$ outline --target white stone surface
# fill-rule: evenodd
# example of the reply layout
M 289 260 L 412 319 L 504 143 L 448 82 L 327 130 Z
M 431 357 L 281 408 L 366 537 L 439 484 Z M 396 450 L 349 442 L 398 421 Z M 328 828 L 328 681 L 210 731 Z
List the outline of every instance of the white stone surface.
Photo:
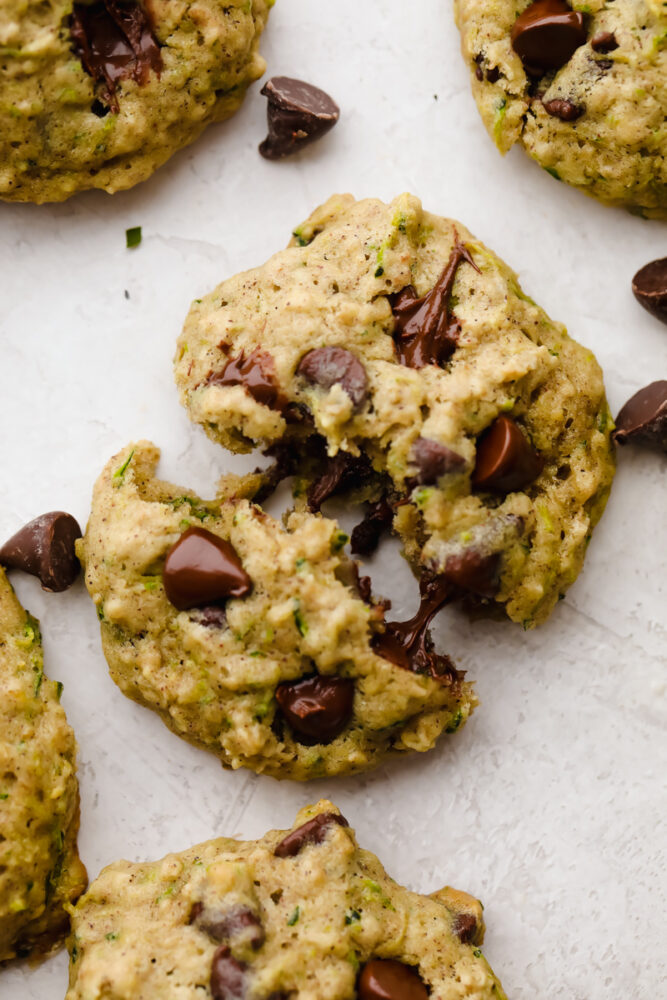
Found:
M 171 353 L 189 302 L 223 277 L 262 261 L 286 242 L 293 227 L 334 190 L 389 198 L 406 189 L 418 194 L 430 210 L 459 218 L 519 271 L 525 290 L 596 352 L 604 368 L 613 413 L 639 386 L 667 374 L 667 330 L 641 310 L 630 294 L 630 277 L 640 265 L 667 252 L 666 228 L 602 206 L 557 183 L 518 152 L 502 160 L 483 130 L 471 97 L 448 2 L 278 0 L 262 45 L 270 74 L 298 75 L 327 89 L 342 105 L 341 123 L 323 142 L 291 161 L 266 163 L 255 150 L 264 133 L 265 105 L 256 85 L 236 119 L 210 131 L 141 187 L 113 198 L 94 192 L 58 206 L 0 206 L 0 390 L 1 436 L 0 534 L 5 537 L 41 511 L 65 507 L 85 523 L 92 483 L 107 458 L 132 438 L 146 435 L 164 448 L 163 475 L 211 494 L 219 472 L 244 462 L 230 459 L 187 422 L 171 379 Z M 107 677 L 94 610 L 81 581 L 66 595 L 45 595 L 33 579 L 12 574 L 20 598 L 43 622 L 48 672 L 65 683 L 63 701 L 78 735 L 83 806 L 80 843 L 91 877 L 116 857 L 153 858 L 218 834 L 252 837 L 291 821 L 296 808 L 325 794 L 333 798 L 397 880 L 427 892 L 447 882 L 480 895 L 486 906 L 487 954 L 513 1000 L 659 999 L 667 996 L 665 965 L 666 593 L 665 457 L 625 449 L 607 513 L 593 540 L 583 575 L 543 628 L 527 635 L 510 624 L 470 624 L 455 611 L 442 612 L 435 628 L 440 643 L 477 682 L 482 705 L 463 732 L 425 757 L 406 759 L 364 777 L 305 786 L 221 770 L 216 760 L 180 742 L 152 714 L 126 700 Z M 1 1000 L 61 1000 L 66 990 L 66 959 L 63 953 L 37 968 L 13 967 L 0 972 Z M 415 605 L 416 587 L 394 551 L 387 549 L 375 566 L 399 613 Z M 137 250 L 125 250 L 125 228 L 141 224 L 144 240 Z

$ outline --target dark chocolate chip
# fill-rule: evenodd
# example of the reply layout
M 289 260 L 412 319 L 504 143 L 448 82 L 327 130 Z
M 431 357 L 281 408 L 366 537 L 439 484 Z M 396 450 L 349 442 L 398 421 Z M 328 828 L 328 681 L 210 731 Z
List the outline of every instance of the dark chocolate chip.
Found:
M 308 510 L 315 513 L 320 510 L 322 504 L 331 496 L 340 491 L 358 486 L 368 474 L 370 470 L 368 460 L 362 456 L 355 456 L 343 451 L 339 451 L 332 457 L 327 457 L 324 470 L 310 485 L 307 492 Z
M 612 435 L 617 444 L 635 443 L 659 448 L 667 452 L 667 380 L 660 380 L 652 383 L 638 391 L 621 409 L 616 419 L 616 428 Z
M 385 496 L 377 501 L 370 502 L 366 505 L 366 509 L 363 520 L 353 528 L 351 535 L 351 551 L 356 554 L 368 556 L 376 550 L 383 534 L 391 527 L 394 512 Z
M 485 554 L 472 547 L 458 554 L 453 554 L 447 557 L 442 575 L 453 584 L 465 591 L 474 593 L 482 597 L 492 599 L 497 594 L 499 587 L 500 552 Z
M 230 597 L 244 597 L 252 591 L 252 581 L 243 568 L 237 553 L 231 544 L 203 528 L 190 527 L 170 549 L 166 557 L 163 573 L 163 582 L 167 598 L 179 610 L 207 606 Z
M 438 442 L 431 439 L 419 437 L 413 444 L 410 453 L 410 461 L 418 467 L 418 472 L 411 482 L 415 485 L 434 485 L 440 477 L 449 473 L 459 471 L 465 464 L 465 460 L 462 456 Z
M 512 46 L 521 59 L 528 73 L 538 76 L 561 67 L 569 60 L 577 48 L 586 43 L 586 31 L 583 14 L 578 11 L 573 11 L 564 0 L 536 0 L 519 15 L 514 24 L 511 33 Z
M 312 349 L 303 356 L 297 368 L 297 374 L 301 375 L 310 383 L 327 390 L 338 383 L 349 397 L 356 409 L 361 407 L 367 398 L 368 382 L 365 368 L 353 353 L 336 345 Z
M 239 904 L 224 911 L 206 908 L 203 904 L 199 903 L 194 905 L 190 915 L 190 923 L 195 925 L 215 941 L 222 942 L 232 941 L 236 944 L 247 944 L 254 950 L 260 949 L 265 939 L 265 934 L 258 916 L 249 908 L 243 904 Z
M 582 116 L 585 110 L 583 106 L 577 106 L 568 100 L 562 99 L 553 99 L 548 101 L 543 101 L 543 105 L 545 109 L 550 116 L 559 118 L 560 120 L 568 122 L 573 121 Z
M 296 681 L 281 683 L 276 690 L 276 698 L 284 716 L 293 732 L 296 741 L 305 745 L 328 744 L 338 736 L 347 725 L 352 714 L 354 695 L 354 681 L 349 678 L 317 675 Z
M 247 991 L 246 974 L 246 965 L 236 960 L 232 955 L 228 946 L 224 944 L 218 948 L 214 954 L 211 967 L 210 985 L 212 1000 L 244 1000 Z
M 632 280 L 632 290 L 638 302 L 649 312 L 663 323 L 667 323 L 667 257 L 652 261 L 637 271 Z
M 453 924 L 453 930 L 461 942 L 466 944 L 475 942 L 479 929 L 476 917 L 472 914 L 468 913 L 460 913 L 455 916 Z
M 544 463 L 542 458 L 531 446 L 521 430 L 512 418 L 501 414 L 478 439 L 476 463 L 472 478 L 472 484 L 475 489 L 505 494 L 523 489 L 535 480 L 542 470 Z
M 22 528 L 5 543 L 0 550 L 0 564 L 8 568 L 19 569 L 39 578 L 43 589 L 53 592 L 65 591 L 74 581 L 81 570 L 75 552 L 75 542 L 82 534 L 78 523 L 70 514 L 60 511 L 53 511 L 37 517 Z
M 372 959 L 364 965 L 359 977 L 357 991 L 359 1000 L 428 1000 L 428 991 L 417 971 L 412 967 L 393 959 Z
M 613 32 L 605 31 L 600 31 L 591 40 L 590 44 L 594 51 L 605 54 L 613 51 L 618 48 L 618 43 Z
M 259 147 L 260 154 L 268 159 L 279 159 L 298 151 L 321 137 L 335 125 L 340 115 L 340 109 L 330 96 L 317 87 L 302 81 L 286 77 L 273 77 L 262 88 L 261 93 L 268 98 L 267 114 L 268 126 L 268 135 Z
M 276 381 L 273 358 L 267 353 L 257 348 L 246 358 L 244 352 L 229 360 L 222 371 L 211 373 L 206 380 L 207 384 L 226 386 L 242 385 L 257 402 L 280 412 L 287 405 L 287 401 L 282 394 Z
M 486 72 L 486 80 L 491 83 L 496 83 L 500 76 L 500 72 L 499 68 L 494 66 L 487 69 Z
M 223 628 L 227 625 L 227 620 L 225 608 L 219 605 L 208 605 L 197 608 L 193 608 L 190 614 L 190 618 L 199 624 L 209 629 Z
M 274 850 L 274 855 L 280 858 L 295 857 L 305 845 L 316 845 L 322 843 L 326 836 L 329 827 L 334 823 L 345 827 L 349 825 L 347 821 L 342 815 L 335 813 L 321 813 L 287 834 L 277 845 Z

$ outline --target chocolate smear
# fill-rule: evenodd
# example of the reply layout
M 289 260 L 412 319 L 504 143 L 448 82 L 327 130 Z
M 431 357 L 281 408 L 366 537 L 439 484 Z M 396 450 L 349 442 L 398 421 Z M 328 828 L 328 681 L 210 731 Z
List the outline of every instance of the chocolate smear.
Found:
M 590 43 L 593 50 L 596 52 L 605 54 L 614 51 L 618 48 L 618 43 L 613 32 L 605 31 L 600 31 L 592 38 Z
M 667 323 L 667 257 L 652 261 L 637 271 L 632 280 L 632 289 L 636 299 L 644 308 L 663 323 Z
M 558 69 L 567 63 L 577 48 L 586 43 L 586 32 L 584 16 L 581 12 L 572 10 L 564 0 L 535 0 L 516 20 L 512 28 L 511 43 L 528 73 L 534 76 L 541 76 L 550 71 Z
M 163 582 L 167 598 L 179 610 L 207 606 L 230 597 L 240 598 L 248 595 L 252 589 L 252 581 L 243 568 L 237 553 L 231 544 L 203 528 L 191 527 L 185 531 L 167 553 L 163 573 Z
M 246 965 L 236 960 L 231 953 L 227 944 L 221 944 L 214 954 L 211 967 L 210 986 L 212 1000 L 244 1000 L 246 993 Z
M 460 471 L 465 464 L 465 460 L 462 456 L 438 442 L 431 439 L 418 437 L 412 446 L 409 457 L 412 464 L 417 466 L 418 472 L 410 481 L 411 488 L 417 485 L 431 485 L 436 483 L 440 477 L 448 473 Z
M 569 122 L 577 119 L 582 116 L 585 110 L 583 106 L 576 105 L 569 100 L 561 99 L 553 99 L 548 101 L 543 101 L 543 105 L 548 114 L 552 117 L 556 117 L 563 121 Z
M 505 415 L 500 415 L 478 439 L 476 461 L 471 483 L 475 489 L 504 494 L 524 489 L 534 481 L 541 472 L 544 465 L 543 459 L 532 447 L 519 427 L 513 419 Z
M 660 448 L 667 453 L 667 380 L 656 381 L 641 389 L 622 407 L 616 419 L 616 428 L 611 436 L 619 444 L 633 443 Z
M 364 965 L 359 977 L 357 991 L 359 1000 L 428 1000 L 428 990 L 415 969 L 394 959 L 372 959 Z
M 309 383 L 328 390 L 338 383 L 346 393 L 356 409 L 360 408 L 367 398 L 368 382 L 365 368 L 353 353 L 336 345 L 312 349 L 303 356 L 296 370 L 298 374 L 305 378 Z
M 274 364 L 271 355 L 257 347 L 246 359 L 245 352 L 229 360 L 221 372 L 210 373 L 206 380 L 207 385 L 232 386 L 241 385 L 257 402 L 275 410 L 282 411 L 288 404 L 276 381 Z
M 367 503 L 363 520 L 353 528 L 351 535 L 351 551 L 356 554 L 367 556 L 372 554 L 377 548 L 382 535 L 391 527 L 394 511 L 385 496 L 376 501 Z
M 262 156 L 268 159 L 279 159 L 296 152 L 321 137 L 337 123 L 341 110 L 326 92 L 306 82 L 283 76 L 270 78 L 260 92 L 268 98 L 267 114 L 268 136 L 258 147 Z
M 316 845 L 323 842 L 331 825 L 336 824 L 346 827 L 349 825 L 347 821 L 342 815 L 335 813 L 320 813 L 312 819 L 288 833 L 277 845 L 274 849 L 274 855 L 280 858 L 295 857 L 305 845 Z
M 349 678 L 316 675 L 291 682 L 286 682 L 279 685 L 275 693 L 279 706 L 297 741 L 305 745 L 328 744 L 338 736 L 346 726 L 352 714 L 354 695 L 354 681 Z
M 75 541 L 82 536 L 79 524 L 70 514 L 60 511 L 53 511 L 37 517 L 14 534 L 0 549 L 0 564 L 9 569 L 19 569 L 39 578 L 43 589 L 52 592 L 62 592 L 70 586 L 79 574 L 80 566 L 75 553 Z
M 325 501 L 335 493 L 358 486 L 369 472 L 369 464 L 366 458 L 362 456 L 355 456 L 343 451 L 339 451 L 334 456 L 326 458 L 326 462 L 324 470 L 309 486 L 307 494 L 308 510 L 312 512 L 318 512 Z

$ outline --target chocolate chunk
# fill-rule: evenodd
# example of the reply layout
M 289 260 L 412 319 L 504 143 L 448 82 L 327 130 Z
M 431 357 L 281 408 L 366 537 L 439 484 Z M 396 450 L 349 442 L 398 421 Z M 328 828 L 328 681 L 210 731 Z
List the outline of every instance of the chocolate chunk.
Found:
M 246 965 L 236 960 L 232 955 L 228 946 L 224 944 L 218 948 L 214 954 L 211 967 L 210 984 L 212 1000 L 244 1000 L 246 993 Z
M 613 32 L 605 31 L 600 31 L 591 40 L 590 44 L 594 51 L 605 54 L 618 49 L 618 43 Z
M 334 813 L 321 813 L 289 833 L 278 843 L 274 850 L 274 855 L 280 858 L 293 857 L 297 855 L 303 847 L 309 844 L 316 845 L 322 843 L 326 836 L 329 827 L 334 823 L 345 827 L 349 825 L 346 819 L 341 815 Z
M 0 564 L 9 569 L 19 569 L 38 577 L 44 590 L 61 593 L 70 586 L 79 574 L 80 566 L 75 553 L 75 542 L 82 534 L 78 522 L 70 514 L 60 511 L 53 511 L 37 517 L 14 534 L 0 549 Z
M 242 385 L 255 400 L 271 409 L 281 411 L 286 407 L 287 401 L 281 392 L 276 381 L 273 358 L 267 353 L 257 347 L 246 359 L 244 351 L 238 356 L 229 360 L 221 372 L 210 373 L 205 384 L 225 386 Z
M 613 439 L 619 444 L 634 443 L 660 448 L 667 453 L 667 380 L 660 380 L 652 383 L 638 391 L 621 409 L 616 419 L 616 428 L 612 435 Z
M 167 598 L 179 610 L 207 606 L 230 597 L 244 597 L 252 591 L 252 581 L 245 571 L 235 550 L 231 544 L 203 528 L 190 527 L 170 549 L 166 557 L 163 573 L 163 582 Z
M 141 85 L 147 84 L 151 69 L 159 75 L 162 68 L 162 61 L 160 49 L 153 33 L 151 21 L 147 10 L 135 0 L 105 0 L 90 4 L 74 3 L 70 26 L 74 54 L 81 60 L 84 68 L 95 81 L 102 84 L 101 96 L 115 113 L 119 110 L 116 94 L 118 83 L 124 79 L 132 79 Z
M 365 457 L 352 455 L 347 452 L 339 451 L 332 458 L 327 458 L 324 470 L 310 485 L 307 494 L 308 508 L 312 513 L 320 510 L 322 504 L 332 495 L 345 489 L 349 489 L 360 484 L 369 472 L 369 463 Z
M 247 944 L 254 950 L 260 949 L 265 939 L 265 934 L 258 916 L 249 908 L 241 903 L 224 911 L 216 909 L 209 909 L 199 902 L 191 910 L 190 921 L 215 941 L 222 942 L 233 940 L 235 944 Z
M 559 69 L 569 60 L 577 48 L 586 43 L 586 31 L 583 14 L 578 11 L 573 11 L 564 0 L 535 0 L 516 20 L 512 28 L 511 39 L 512 46 L 521 59 L 525 69 L 531 75 L 540 76 L 549 71 Z
M 499 587 L 500 552 L 485 554 L 472 547 L 459 554 L 449 555 L 446 561 L 443 576 L 451 583 L 465 591 L 470 592 L 489 599 L 495 597 Z
M 364 965 L 359 977 L 357 991 L 359 1000 L 428 1000 L 428 990 L 415 969 L 394 959 L 372 959 Z
M 638 302 L 649 312 L 663 323 L 667 323 L 667 257 L 655 260 L 642 267 L 632 278 L 632 290 Z
M 424 296 L 418 298 L 413 287 L 409 285 L 391 299 L 395 325 L 393 335 L 400 364 L 418 369 L 430 364 L 442 365 L 455 349 L 460 329 L 458 322 L 449 312 L 449 301 L 458 268 L 464 260 L 479 271 L 469 252 L 455 234 L 455 242 L 448 261 L 432 290 Z
M 475 489 L 505 494 L 523 489 L 534 481 L 542 470 L 544 463 L 542 458 L 531 446 L 521 430 L 512 418 L 501 414 L 478 439 L 476 463 L 472 478 L 472 484 Z
M 268 159 L 278 159 L 296 152 L 321 137 L 335 125 L 340 115 L 340 109 L 330 96 L 320 89 L 300 80 L 280 76 L 271 78 L 262 88 L 261 93 L 268 98 L 267 114 L 268 136 L 258 147 L 262 156 Z
M 458 913 L 454 919 L 453 926 L 453 931 L 458 937 L 461 943 L 474 943 L 479 931 L 477 920 L 473 914 L 467 913 Z
M 223 628 L 227 625 L 227 620 L 225 608 L 218 605 L 208 605 L 198 608 L 193 608 L 190 615 L 191 619 L 205 627 L 210 629 Z
M 296 681 L 281 683 L 276 690 L 276 698 L 284 716 L 293 732 L 295 740 L 305 745 L 327 744 L 336 738 L 347 725 L 352 714 L 354 694 L 354 681 L 349 678 L 316 675 Z
M 545 109 L 550 116 L 555 117 L 567 122 L 576 120 L 583 115 L 585 109 L 581 106 L 578 106 L 567 100 L 563 99 L 555 99 L 548 101 L 543 101 L 543 105 Z
M 411 485 L 428 485 L 435 484 L 440 477 L 449 473 L 459 471 L 465 464 L 465 460 L 462 456 L 436 441 L 419 437 L 413 444 L 410 453 L 410 460 L 419 470 L 416 476 L 411 479 Z
M 365 368 L 352 352 L 338 346 L 330 346 L 313 349 L 304 355 L 297 368 L 297 374 L 301 375 L 310 383 L 327 390 L 337 383 L 341 386 L 357 409 L 362 406 L 367 397 L 368 382 Z
M 351 551 L 356 554 L 368 556 L 376 550 L 383 533 L 390 528 L 393 520 L 393 510 L 386 498 L 382 497 L 379 501 L 367 503 L 363 520 L 353 528 L 351 535 Z
M 486 78 L 488 82 L 492 83 L 496 83 L 500 76 L 500 72 L 499 68 L 494 66 L 487 69 L 486 72 Z

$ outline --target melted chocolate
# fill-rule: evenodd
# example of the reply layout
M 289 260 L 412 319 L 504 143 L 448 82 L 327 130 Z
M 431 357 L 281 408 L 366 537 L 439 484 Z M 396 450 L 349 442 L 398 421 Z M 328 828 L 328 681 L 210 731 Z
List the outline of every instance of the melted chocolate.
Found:
M 44 590 L 55 592 L 65 591 L 74 581 L 81 570 L 75 551 L 75 541 L 82 536 L 79 524 L 70 514 L 60 511 L 54 511 L 37 517 L 22 528 L 5 543 L 0 550 L 0 563 L 7 568 L 19 569 L 38 577 Z
M 418 469 L 418 474 L 410 479 L 409 484 L 411 488 L 417 485 L 431 485 L 436 483 L 439 478 L 452 472 L 460 471 L 465 464 L 465 460 L 462 456 L 443 445 L 431 439 L 419 437 L 412 446 L 410 453 L 410 460 Z
M 606 54 L 615 50 L 618 48 L 618 43 L 613 32 L 605 31 L 601 31 L 592 38 L 590 43 L 592 48 L 595 52 Z
M 331 825 L 336 824 L 346 827 L 349 825 L 347 821 L 342 815 L 335 813 L 321 813 L 289 833 L 274 847 L 274 855 L 280 858 L 295 857 L 303 847 L 309 844 L 319 844 L 323 842 Z
M 538 452 L 534 450 L 519 427 L 513 419 L 505 415 L 500 415 L 478 439 L 476 461 L 471 484 L 476 489 L 504 494 L 524 489 L 536 479 L 543 469 L 544 461 Z
M 391 527 L 394 512 L 385 496 L 376 501 L 367 503 L 363 520 L 353 528 L 351 535 L 351 551 L 356 554 L 368 556 L 376 550 L 383 534 Z
M 359 978 L 357 990 L 359 1000 L 428 1000 L 429 995 L 426 987 L 415 969 L 394 959 L 372 959 L 364 965 Z
M 468 913 L 458 913 L 454 919 L 453 930 L 461 942 L 466 944 L 475 943 L 480 931 L 476 917 L 472 914 Z
M 559 69 L 570 59 L 576 49 L 586 43 L 586 32 L 584 16 L 581 12 L 572 10 L 564 0 L 535 0 L 516 20 L 512 28 L 511 39 L 512 46 L 521 59 L 526 71 L 533 76 L 541 76 L 549 71 Z
M 342 490 L 352 488 L 360 484 L 370 469 L 366 457 L 352 455 L 347 452 L 339 451 L 333 457 L 327 458 L 324 471 L 309 486 L 307 496 L 309 512 L 318 512 L 325 501 L 334 494 Z
M 267 353 L 257 347 L 246 359 L 244 351 L 236 357 L 230 358 L 222 371 L 209 374 L 205 384 L 225 386 L 241 385 L 257 402 L 280 412 L 286 408 L 287 402 L 276 382 L 273 358 Z
M 474 548 L 467 548 L 462 553 L 450 555 L 446 560 L 443 576 L 454 585 L 466 591 L 488 599 L 494 598 L 499 588 L 499 573 L 501 556 L 499 552 L 485 554 Z
M 278 686 L 275 693 L 279 705 L 297 741 L 305 745 L 328 744 L 340 734 L 347 724 L 352 714 L 354 695 L 354 681 L 349 678 L 316 675 L 296 681 L 283 683 Z
M 330 389 L 338 383 L 347 394 L 356 409 L 360 408 L 367 398 L 368 382 L 365 368 L 355 355 L 346 349 L 336 346 L 329 346 L 314 349 L 304 354 L 295 371 L 313 385 L 317 385 L 325 391 Z
M 212 1000 L 244 1000 L 247 990 L 246 972 L 247 966 L 243 963 L 237 961 L 232 955 L 228 945 L 222 944 L 215 952 L 212 961 L 210 979 L 210 988 Z
M 253 950 L 258 950 L 265 941 L 265 933 L 259 918 L 253 911 L 243 904 L 238 904 L 226 910 L 208 908 L 198 901 L 191 909 L 189 922 L 205 933 L 213 940 L 220 943 L 232 940 L 236 946 L 243 944 L 249 945 Z
M 243 568 L 237 553 L 231 544 L 203 528 L 191 527 L 183 533 L 167 554 L 163 572 L 163 583 L 167 598 L 179 610 L 207 606 L 230 597 L 244 597 L 252 591 L 252 581 Z

